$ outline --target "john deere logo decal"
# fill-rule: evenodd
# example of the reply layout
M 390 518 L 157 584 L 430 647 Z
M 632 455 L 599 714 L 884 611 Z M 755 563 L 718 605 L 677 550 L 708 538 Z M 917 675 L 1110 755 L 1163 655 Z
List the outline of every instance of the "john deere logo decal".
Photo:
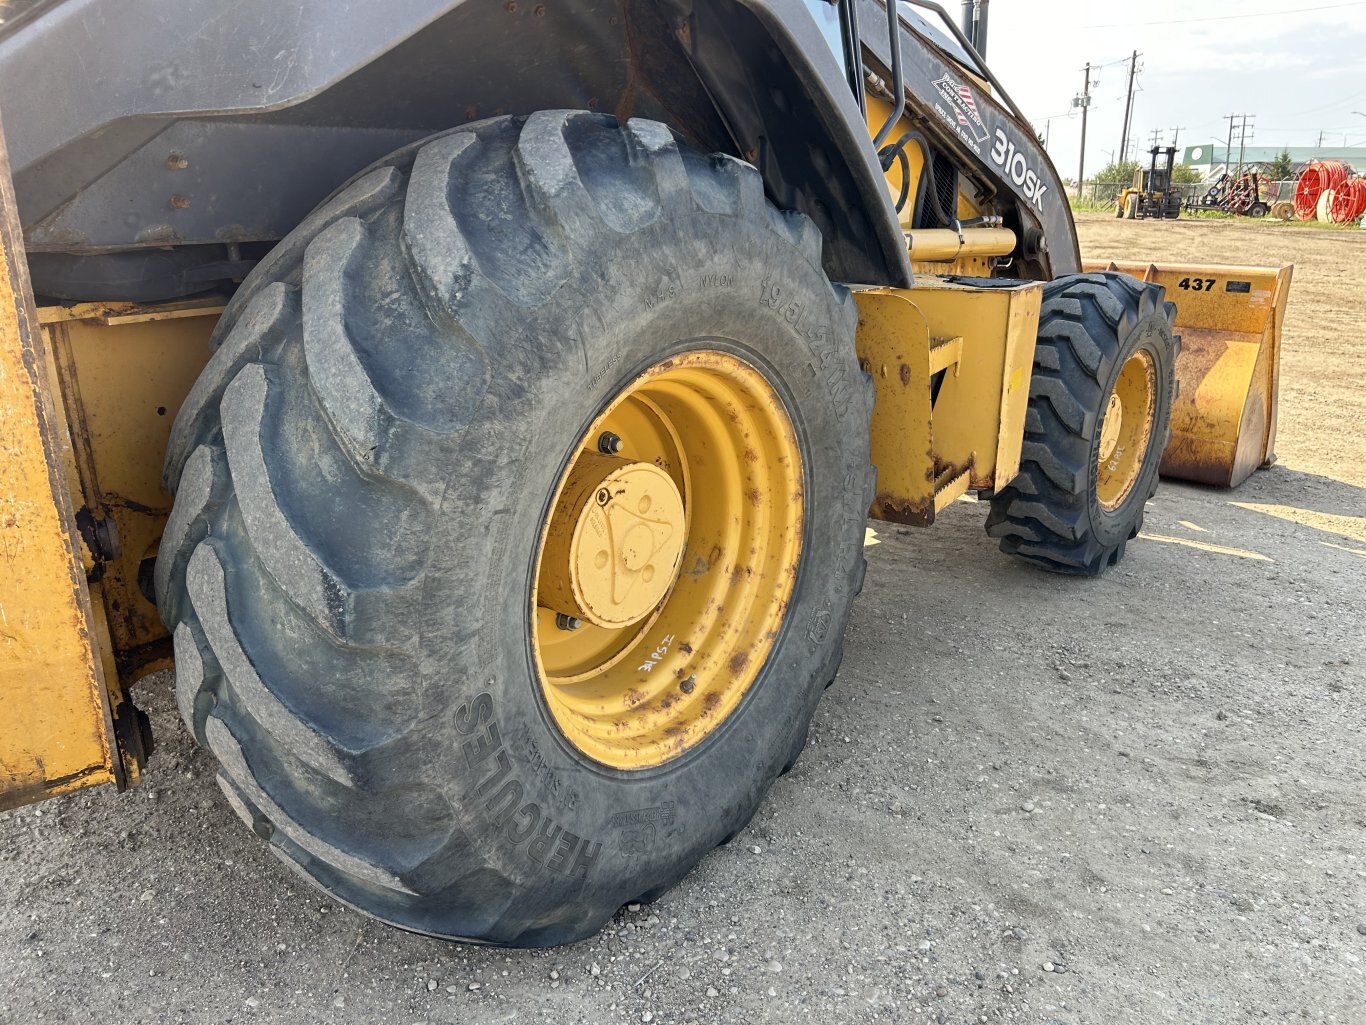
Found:
M 989 134 L 978 111 L 977 104 L 970 88 L 945 75 L 934 83 L 940 94 L 949 105 L 950 110 L 961 129 L 972 135 L 978 143 L 985 142 Z

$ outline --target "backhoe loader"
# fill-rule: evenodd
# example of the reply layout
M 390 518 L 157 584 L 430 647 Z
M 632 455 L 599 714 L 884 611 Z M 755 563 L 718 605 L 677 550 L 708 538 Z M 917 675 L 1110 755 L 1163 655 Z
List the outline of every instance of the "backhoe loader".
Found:
M 504 945 L 552 945 L 591 936 L 625 901 L 654 899 L 748 822 L 770 784 L 799 758 L 816 703 L 839 669 L 843 629 L 863 579 L 866 517 L 925 527 L 961 495 L 988 500 L 987 530 L 1007 553 L 1062 574 L 1099 575 L 1135 538 L 1162 470 L 1227 486 L 1271 459 L 1285 269 L 1143 265 L 1084 268 L 1062 183 L 1023 116 L 983 60 L 988 4 L 967 5 L 966 31 L 934 3 L 802 0 L 56 0 L 12 8 L 0 42 L 0 104 L 9 156 L 0 161 L 0 555 L 0 804 L 140 779 L 153 744 L 131 684 L 170 665 L 184 725 L 213 754 L 224 799 L 275 853 L 336 899 L 409 931 Z

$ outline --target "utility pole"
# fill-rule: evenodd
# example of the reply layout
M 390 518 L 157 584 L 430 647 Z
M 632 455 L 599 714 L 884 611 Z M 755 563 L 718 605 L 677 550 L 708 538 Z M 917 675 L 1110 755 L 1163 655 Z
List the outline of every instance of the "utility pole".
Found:
M 1174 148 L 1178 145 L 1179 135 L 1180 131 L 1184 130 L 1184 126 L 1180 126 L 1171 129 L 1172 133 L 1172 140 L 1171 144 Z
M 1090 94 L 1091 76 L 1092 65 L 1088 62 L 1084 70 L 1085 77 L 1083 90 L 1081 94 L 1073 98 L 1072 105 L 1081 108 L 1081 140 L 1079 162 L 1079 170 L 1077 180 L 1077 195 L 1081 196 L 1084 177 L 1085 151 L 1086 146 L 1087 120 L 1091 98 Z
M 1126 159 L 1128 145 L 1132 111 L 1135 79 L 1139 52 L 1134 50 L 1131 57 L 1123 129 L 1119 154 L 1118 162 L 1122 163 Z
M 1321 149 L 1323 145 L 1323 137 L 1324 133 L 1322 128 L 1319 133 L 1317 148 Z
M 1240 116 L 1236 114 L 1225 115 L 1223 119 L 1229 121 L 1229 127 L 1224 158 L 1225 170 L 1231 172 L 1231 148 L 1233 133 L 1234 121 Z
M 1161 129 L 1155 129 L 1151 132 L 1150 143 L 1150 149 L 1158 147 L 1161 133 Z
M 1248 115 L 1243 114 L 1240 129 L 1240 143 L 1239 160 L 1238 165 L 1241 171 L 1244 160 L 1245 149 L 1249 124 L 1249 120 Z M 1251 120 L 1255 121 L 1255 117 Z

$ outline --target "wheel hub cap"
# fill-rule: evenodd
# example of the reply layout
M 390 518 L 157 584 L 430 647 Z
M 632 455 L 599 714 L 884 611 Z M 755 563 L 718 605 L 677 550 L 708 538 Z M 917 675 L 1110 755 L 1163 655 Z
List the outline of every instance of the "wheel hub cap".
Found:
M 619 628 L 640 621 L 657 605 L 674 581 L 686 538 L 684 504 L 677 485 L 668 474 L 654 464 L 587 452 L 574 464 L 561 501 L 569 506 L 549 525 L 538 587 L 543 603 L 558 612 L 602 627 Z

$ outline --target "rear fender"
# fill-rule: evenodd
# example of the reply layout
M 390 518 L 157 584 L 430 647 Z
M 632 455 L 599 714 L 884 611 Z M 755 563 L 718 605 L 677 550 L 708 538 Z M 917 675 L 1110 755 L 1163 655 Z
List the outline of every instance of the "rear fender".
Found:
M 205 246 L 204 263 L 224 260 L 224 247 L 280 239 L 337 186 L 371 162 L 417 138 L 490 116 L 559 108 L 588 109 L 664 121 L 699 148 L 724 151 L 756 164 L 776 205 L 810 215 L 825 236 L 824 267 L 834 280 L 908 286 L 911 272 L 890 197 L 849 83 L 802 0 L 580 0 L 556 4 L 483 0 L 291 0 L 65 0 L 0 41 L 0 95 L 43 97 L 43 102 L 10 105 L 10 140 L 21 219 L 29 252 L 84 255 L 162 247 Z

